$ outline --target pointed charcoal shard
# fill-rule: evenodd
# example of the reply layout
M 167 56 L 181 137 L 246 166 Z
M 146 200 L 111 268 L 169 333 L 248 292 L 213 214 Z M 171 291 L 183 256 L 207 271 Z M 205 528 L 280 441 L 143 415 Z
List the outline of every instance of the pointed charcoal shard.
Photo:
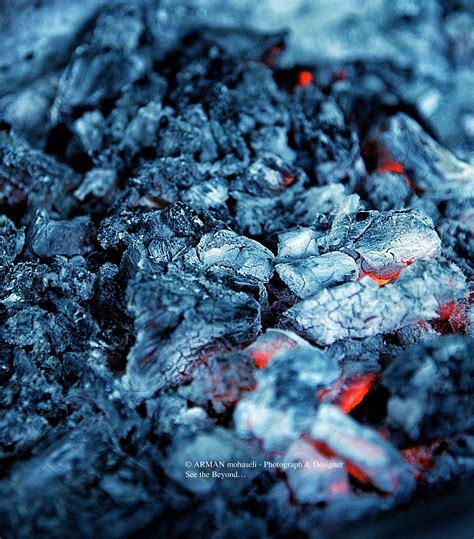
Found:
M 29 232 L 28 243 L 34 253 L 41 258 L 50 258 L 56 255 L 72 256 L 86 254 L 92 250 L 92 243 L 94 235 L 94 226 L 89 216 L 85 217 L 76 217 L 70 220 L 54 220 L 50 218 L 46 211 L 40 210 Z
M 390 363 L 382 378 L 384 385 L 389 389 L 391 396 L 388 403 L 388 421 L 394 428 L 399 429 L 415 441 L 445 438 L 468 431 L 474 426 L 474 405 L 472 397 L 474 390 L 474 370 L 472 364 L 472 354 L 473 340 L 458 335 L 443 337 L 435 337 L 424 343 L 414 345 L 403 352 Z
M 128 310 L 135 319 L 136 342 L 129 354 L 126 373 L 122 381 L 125 388 L 136 394 L 138 398 L 147 398 L 163 388 L 176 385 L 188 380 L 192 371 L 207 353 L 237 347 L 255 338 L 260 328 L 260 309 L 258 303 L 247 293 L 233 291 L 216 282 L 210 282 L 203 278 L 192 276 L 171 267 L 166 274 L 154 276 L 152 281 L 142 276 L 131 282 L 128 289 Z
M 368 482 L 381 491 L 394 496 L 400 501 L 408 499 L 415 487 L 415 482 L 412 468 L 404 462 L 401 453 L 373 429 L 362 425 L 336 407 L 328 404 L 321 404 L 316 413 L 310 429 L 311 438 L 322 443 L 338 457 L 345 461 L 349 473 L 362 482 Z
M 464 275 L 457 267 L 442 260 L 419 260 L 402 272 L 396 281 L 380 286 L 368 276 L 357 282 L 348 283 L 321 290 L 311 297 L 296 304 L 283 314 L 280 321 L 280 326 L 292 329 L 304 337 L 326 346 L 340 339 L 353 338 L 362 338 L 392 331 L 418 320 L 430 320 L 438 317 L 437 308 L 448 301 L 464 297 L 467 291 Z
M 273 255 L 270 250 L 255 241 L 239 235 L 229 230 L 221 230 L 214 233 L 204 234 L 196 248 L 187 253 L 183 260 L 191 266 L 206 268 L 216 266 L 228 268 L 242 275 L 254 278 L 263 282 L 267 282 L 273 273 Z
M 300 298 L 308 298 L 320 290 L 334 285 L 353 280 L 358 276 L 358 268 L 353 258 L 343 253 L 337 252 L 330 252 L 318 257 L 311 256 L 302 260 L 289 263 L 280 263 L 276 265 L 276 269 L 281 278 L 296 295 Z

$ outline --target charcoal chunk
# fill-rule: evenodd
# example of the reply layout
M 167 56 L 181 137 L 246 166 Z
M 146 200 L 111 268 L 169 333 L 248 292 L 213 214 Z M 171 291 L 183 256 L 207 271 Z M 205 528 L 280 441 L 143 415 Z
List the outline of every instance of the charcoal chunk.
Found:
M 288 327 L 305 337 L 326 345 L 341 339 L 366 337 L 395 330 L 418 320 L 429 320 L 437 317 L 436 309 L 443 303 L 462 297 L 466 294 L 465 278 L 457 267 L 446 263 L 419 260 L 404 270 L 396 281 L 380 286 L 368 276 L 357 282 L 343 284 L 319 291 L 315 295 L 296 304 L 283 314 L 280 322 L 283 327 Z
M 383 383 L 389 390 L 391 395 L 388 405 L 388 421 L 394 428 L 400 429 L 414 441 L 444 438 L 464 432 L 472 428 L 474 412 L 472 398 L 474 375 L 470 358 L 472 347 L 472 340 L 455 335 L 444 337 L 437 337 L 409 348 L 393 361 L 384 373 Z
M 85 254 L 91 251 L 94 232 L 94 227 L 89 217 L 79 217 L 69 220 L 52 220 L 45 211 L 39 211 L 29 233 L 28 242 L 33 252 L 41 258 L 50 258 L 56 255 L 72 256 Z
M 154 280 L 140 279 L 128 287 L 128 310 L 135 319 L 136 342 L 129 354 L 126 373 L 123 379 L 124 387 L 141 398 L 153 395 L 159 390 L 185 381 L 207 351 L 229 348 L 255 338 L 260 328 L 260 308 L 256 300 L 244 292 L 231 292 L 220 284 L 171 269 L 167 274 L 156 276 Z

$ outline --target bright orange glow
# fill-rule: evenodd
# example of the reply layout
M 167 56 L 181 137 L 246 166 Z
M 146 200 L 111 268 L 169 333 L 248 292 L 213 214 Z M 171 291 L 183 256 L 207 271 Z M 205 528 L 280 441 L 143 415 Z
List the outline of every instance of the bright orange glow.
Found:
M 342 375 L 334 386 L 326 389 L 319 389 L 317 396 L 321 402 L 331 402 L 340 408 L 346 415 L 365 399 L 364 398 L 371 389 L 377 379 L 377 375 L 374 371 L 352 379 L 347 379 Z
M 286 187 L 290 185 L 294 182 L 295 178 L 293 175 L 289 174 L 284 174 L 282 180 L 282 184 L 285 188 Z
M 358 481 L 363 484 L 371 484 L 370 478 L 368 476 L 365 472 L 356 466 L 350 463 L 345 462 L 345 467 L 348 474 Z
M 398 270 L 391 275 L 387 277 L 380 277 L 375 274 L 371 272 L 368 272 L 364 273 L 364 276 L 367 276 L 374 280 L 379 286 L 382 286 L 397 279 L 399 277 L 401 270 Z
M 298 73 L 298 86 L 303 87 L 305 87 L 309 85 L 313 82 L 313 76 L 311 72 L 307 70 L 303 70 Z
M 256 367 L 263 369 L 267 366 L 272 357 L 272 353 L 271 352 L 267 352 L 253 351 L 252 354 L 252 358 Z
M 400 163 L 396 161 L 389 158 L 382 158 L 381 162 L 377 168 L 377 171 L 381 173 L 398 173 L 403 174 L 405 170 L 404 166 Z
M 336 403 L 344 413 L 348 413 L 361 402 L 372 387 L 378 376 L 374 373 L 370 373 L 359 378 L 349 381 L 347 387 L 343 389 Z

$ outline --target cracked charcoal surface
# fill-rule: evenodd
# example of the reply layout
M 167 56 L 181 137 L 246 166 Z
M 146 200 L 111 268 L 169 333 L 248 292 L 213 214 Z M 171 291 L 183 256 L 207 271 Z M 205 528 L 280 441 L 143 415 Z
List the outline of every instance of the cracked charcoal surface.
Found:
M 474 41 L 470 32 L 474 14 L 468 2 L 367 1 L 353 8 L 344 2 L 193 0 L 136 2 L 97 0 L 45 1 L 7 0 L 2 7 L 0 78 L 0 536 L 8 538 L 63 537 L 233 537 L 334 536 L 356 523 L 438 490 L 474 473 L 471 347 L 473 314 L 474 105 L 472 100 Z M 321 462 L 319 469 L 254 468 L 237 480 L 186 479 L 184 461 L 211 459 L 234 461 Z

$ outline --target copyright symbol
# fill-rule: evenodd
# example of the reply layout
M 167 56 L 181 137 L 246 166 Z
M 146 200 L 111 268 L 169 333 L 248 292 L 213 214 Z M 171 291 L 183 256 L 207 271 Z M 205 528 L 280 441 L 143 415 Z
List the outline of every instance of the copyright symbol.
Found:
M 186 461 L 185 464 L 186 468 L 188 468 L 192 467 L 192 462 L 190 461 Z

